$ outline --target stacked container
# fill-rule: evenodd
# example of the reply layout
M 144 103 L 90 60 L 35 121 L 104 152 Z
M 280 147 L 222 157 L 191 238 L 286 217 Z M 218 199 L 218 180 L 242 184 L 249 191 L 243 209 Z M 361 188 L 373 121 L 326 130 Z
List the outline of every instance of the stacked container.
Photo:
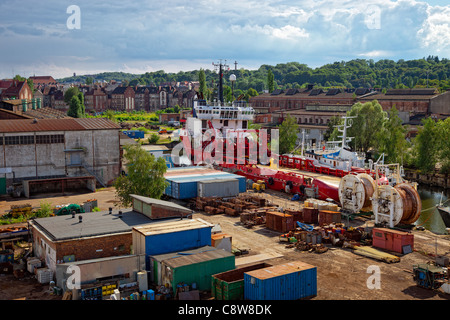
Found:
M 303 222 L 309 224 L 317 224 L 318 222 L 319 209 L 314 208 L 310 207 L 304 207 L 303 210 Z
M 292 215 L 284 213 L 278 212 L 267 212 L 266 215 L 266 227 L 272 230 L 285 233 L 295 229 L 294 224 L 294 219 Z

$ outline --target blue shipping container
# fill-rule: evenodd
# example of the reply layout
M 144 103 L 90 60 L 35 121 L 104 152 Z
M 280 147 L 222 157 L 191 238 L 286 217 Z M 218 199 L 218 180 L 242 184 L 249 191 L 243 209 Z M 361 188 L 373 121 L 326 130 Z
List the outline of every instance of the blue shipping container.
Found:
M 145 132 L 137 130 L 129 130 L 127 131 L 123 131 L 124 135 L 125 133 L 129 138 L 136 139 L 141 138 L 142 140 L 145 136 Z
M 311 265 L 298 261 L 285 264 L 273 266 L 244 273 L 244 299 L 249 300 L 297 300 L 317 295 L 317 268 Z
M 212 175 L 196 175 L 192 176 L 170 177 L 165 180 L 171 185 L 165 189 L 165 194 L 173 198 L 178 199 L 187 199 L 194 198 L 198 196 L 198 182 L 201 181 L 219 180 L 228 179 L 237 179 L 239 182 L 239 193 L 246 192 L 246 178 L 242 176 L 226 173 L 220 173 Z
M 213 225 L 206 222 L 200 219 L 184 219 L 139 226 L 133 228 L 133 248 L 136 254 L 146 254 L 147 269 L 149 266 L 149 256 L 188 250 L 205 246 L 211 246 L 211 230 Z

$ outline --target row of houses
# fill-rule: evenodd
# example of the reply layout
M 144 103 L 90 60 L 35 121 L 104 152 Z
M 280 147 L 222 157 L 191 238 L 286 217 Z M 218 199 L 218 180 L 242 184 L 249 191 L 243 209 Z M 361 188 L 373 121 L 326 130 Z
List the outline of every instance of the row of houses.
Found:
M 160 86 L 124 86 L 113 82 L 109 84 L 78 85 L 79 90 L 83 93 L 86 111 L 94 113 L 101 112 L 110 109 L 117 111 L 143 111 L 152 112 L 158 110 L 176 106 L 185 107 L 192 107 L 193 99 L 196 93 L 192 87 L 183 85 L 177 86 L 168 85 Z M 40 99 L 42 102 L 42 106 L 62 111 L 67 112 L 69 106 L 64 100 L 64 94 L 71 86 L 57 83 L 52 77 L 29 77 L 33 82 L 34 90 L 31 89 L 26 81 L 10 80 L 0 80 L 0 100 L 4 101 Z

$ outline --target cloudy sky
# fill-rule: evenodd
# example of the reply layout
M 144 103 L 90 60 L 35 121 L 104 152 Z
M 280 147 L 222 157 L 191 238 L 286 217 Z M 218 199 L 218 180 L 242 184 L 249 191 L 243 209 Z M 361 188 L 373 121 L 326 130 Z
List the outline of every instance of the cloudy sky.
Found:
M 160 70 L 171 72 L 194 70 L 201 68 L 213 69 L 212 63 L 224 59 L 232 67 L 235 60 L 240 68 L 255 69 L 262 65 L 295 61 L 315 67 L 336 61 L 364 58 L 377 60 L 384 59 L 415 59 L 430 55 L 450 58 L 450 2 L 446 0 L 371 0 L 359 1 L 333 0 L 329 1 L 297 0 L 159 0 L 141 1 L 95 0 L 46 0 L 41 2 L 29 0 L 0 0 L 0 78 L 10 78 L 17 73 L 27 77 L 34 75 L 51 75 L 56 78 L 80 74 L 91 74 L 106 71 L 120 71 L 140 74 Z M 79 11 L 68 10 L 74 5 L 78 7 Z

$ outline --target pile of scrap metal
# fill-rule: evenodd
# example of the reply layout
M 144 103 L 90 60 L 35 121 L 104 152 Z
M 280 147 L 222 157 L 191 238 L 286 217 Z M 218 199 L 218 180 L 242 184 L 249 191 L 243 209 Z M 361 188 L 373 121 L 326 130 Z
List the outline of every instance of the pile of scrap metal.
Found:
M 260 209 L 267 206 L 270 207 L 270 205 L 266 203 L 266 199 L 253 196 L 244 195 L 240 195 L 237 197 L 228 199 L 224 198 L 214 197 L 197 197 L 195 200 L 195 208 L 204 212 L 210 215 L 221 214 L 226 214 L 230 216 L 238 216 L 244 212 L 248 212 L 250 210 L 255 210 Z
M 17 218 L 21 216 L 25 216 L 24 217 L 31 215 L 32 211 L 32 207 L 31 204 L 27 203 L 19 205 L 12 205 L 10 206 L 11 210 L 6 214 L 1 217 L 7 219 L 12 218 Z

